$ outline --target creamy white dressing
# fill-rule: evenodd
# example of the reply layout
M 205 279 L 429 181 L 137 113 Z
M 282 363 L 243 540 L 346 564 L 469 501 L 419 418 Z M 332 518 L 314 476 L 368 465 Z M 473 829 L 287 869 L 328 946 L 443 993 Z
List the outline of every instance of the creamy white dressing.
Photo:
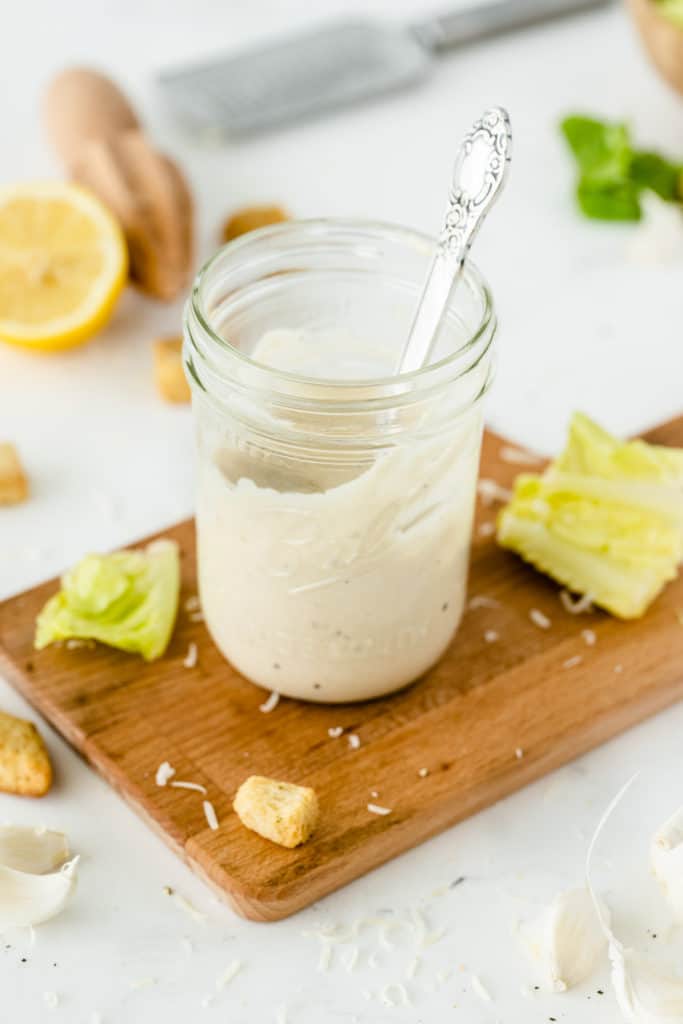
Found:
M 241 673 L 262 686 L 283 695 L 328 702 L 364 700 L 395 690 L 415 680 L 438 660 L 451 641 L 463 612 L 481 428 L 477 407 L 443 436 L 409 442 L 403 440 L 368 464 L 354 467 L 340 476 L 321 463 L 301 464 L 296 470 L 219 444 L 200 459 L 197 516 L 201 605 L 209 629 L 219 649 Z M 310 368 L 311 339 L 303 331 L 269 331 L 252 354 L 256 360 L 301 374 L 318 375 L 324 360 L 340 379 L 359 379 L 380 373 L 381 347 L 363 369 L 361 345 L 347 344 L 337 334 L 316 337 L 314 367 Z M 338 359 L 353 360 L 354 371 L 339 374 Z

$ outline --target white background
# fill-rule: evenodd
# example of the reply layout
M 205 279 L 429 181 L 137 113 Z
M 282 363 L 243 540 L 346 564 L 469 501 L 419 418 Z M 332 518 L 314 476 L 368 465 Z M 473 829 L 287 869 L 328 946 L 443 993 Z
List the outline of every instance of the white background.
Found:
M 489 402 L 489 421 L 512 437 L 549 452 L 560 443 L 569 411 L 582 407 L 618 431 L 634 431 L 680 412 L 683 369 L 681 266 L 643 267 L 626 258 L 633 227 L 592 224 L 579 218 L 571 202 L 572 168 L 555 126 L 564 113 L 581 110 L 630 120 L 640 143 L 683 154 L 683 106 L 648 66 L 625 14 L 619 7 L 469 49 L 444 59 L 431 80 L 418 90 L 246 144 L 198 147 L 172 125 L 153 88 L 153 69 L 307 24 L 353 8 L 392 18 L 415 18 L 427 12 L 414 0 L 283 2 L 22 0 L 8 8 L 0 37 L 0 178 L 7 181 L 58 174 L 45 142 L 39 114 L 41 93 L 51 73 L 69 62 L 93 63 L 119 76 L 158 142 L 184 163 L 198 197 L 202 259 L 215 247 L 218 227 L 226 212 L 250 201 L 281 201 L 298 216 L 349 215 L 399 221 L 431 232 L 438 228 L 453 153 L 461 132 L 485 104 L 504 103 L 512 113 L 516 148 L 509 190 L 477 244 L 477 260 L 492 284 L 501 317 L 499 377 Z M 666 917 L 646 876 L 648 830 L 680 801 L 682 708 L 676 708 L 384 868 L 292 920 L 270 926 L 248 925 L 218 903 L 45 724 L 58 772 L 57 787 L 40 805 L 0 796 L 0 818 L 65 828 L 83 861 L 78 897 L 64 916 L 39 930 L 33 946 L 25 934 L 9 935 L 0 946 L 1 1017 L 21 1024 L 47 1020 L 120 1022 L 267 1021 L 533 1021 L 618 1020 L 604 975 L 564 996 L 522 995 L 519 987 L 535 981 L 510 932 L 513 924 L 563 885 L 580 881 L 586 839 L 608 798 L 636 768 L 644 771 L 598 861 L 615 890 L 635 872 L 643 886 L 621 886 L 633 905 L 620 919 L 635 943 L 644 944 Z M 111 548 L 184 517 L 192 511 L 192 441 L 189 409 L 164 406 L 155 395 L 151 375 L 151 339 L 178 330 L 181 305 L 157 305 L 129 291 L 106 332 L 87 347 L 51 360 L 0 350 L 0 438 L 17 442 L 33 483 L 30 503 L 0 513 L 0 593 L 11 593 L 61 570 L 87 550 Z M 352 947 L 337 947 L 329 971 L 318 971 L 318 941 L 301 932 L 381 911 L 400 920 L 422 904 L 432 930 L 447 928 L 444 937 L 425 950 L 414 980 L 404 979 L 416 945 L 409 928 L 396 929 L 383 944 L 372 927 L 360 933 L 358 966 L 352 974 L 343 967 Z M 203 1010 L 201 1002 L 233 959 L 243 961 L 242 973 Z M 173 885 L 209 916 L 196 922 L 163 894 L 162 886 Z M 384 985 L 404 981 L 413 1006 L 390 1008 L 380 998 Z M 479 974 L 495 1000 L 487 1004 L 470 991 L 470 973 Z M 27 713 L 23 703 L 0 681 L 1 707 Z M 45 991 L 59 993 L 60 1007 L 50 1011 L 42 998 Z M 441 889 L 461 874 L 467 882 L 444 894 Z

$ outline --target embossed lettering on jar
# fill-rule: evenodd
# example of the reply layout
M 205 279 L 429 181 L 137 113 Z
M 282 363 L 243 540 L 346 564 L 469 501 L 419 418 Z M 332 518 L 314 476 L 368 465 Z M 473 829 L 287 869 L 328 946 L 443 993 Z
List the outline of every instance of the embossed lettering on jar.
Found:
M 488 289 L 474 266 L 467 267 L 439 336 L 431 365 L 410 375 L 393 375 L 433 249 L 432 240 L 400 228 L 368 223 L 319 221 L 283 224 L 254 233 L 223 248 L 199 275 L 185 317 L 185 363 L 192 389 L 198 448 L 197 534 L 200 593 L 206 623 L 220 651 L 247 679 L 285 695 L 324 702 L 363 701 L 412 683 L 437 661 L 453 638 L 463 612 L 481 433 L 481 401 L 491 382 L 495 319 Z

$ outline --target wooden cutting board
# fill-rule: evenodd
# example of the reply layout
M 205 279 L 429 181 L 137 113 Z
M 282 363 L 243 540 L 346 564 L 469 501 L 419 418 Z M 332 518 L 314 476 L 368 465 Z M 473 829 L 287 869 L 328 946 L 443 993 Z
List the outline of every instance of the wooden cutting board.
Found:
M 672 583 L 640 622 L 622 623 L 601 613 L 570 615 L 560 604 L 557 587 L 478 532 L 473 546 L 470 593 L 495 599 L 501 606 L 468 610 L 451 650 L 427 676 L 399 695 L 365 704 L 325 707 L 283 699 L 271 714 L 258 711 L 265 694 L 238 675 L 219 655 L 203 626 L 182 610 L 167 656 L 154 664 L 106 648 L 32 651 L 35 616 L 56 585 L 54 580 L 0 604 L 0 670 L 166 841 L 243 916 L 264 921 L 282 918 L 593 747 L 683 696 L 683 577 Z M 237 786 L 252 772 L 312 785 L 320 795 L 321 824 L 312 842 L 294 851 L 282 849 L 243 828 L 230 807 Z M 204 784 L 221 824 L 217 832 L 208 828 L 199 793 L 155 785 L 156 768 L 166 759 L 176 768 L 176 778 Z M 481 473 L 508 487 L 520 468 L 501 459 L 502 438 L 486 433 Z M 182 604 L 196 589 L 193 523 L 189 520 L 166 532 L 179 541 L 183 554 Z M 683 416 L 650 433 L 650 440 L 683 446 Z M 537 607 L 553 622 L 550 629 L 537 628 L 528 616 Z M 182 664 L 192 640 L 198 645 L 198 666 L 189 670 Z M 493 522 L 496 508 L 479 505 L 478 524 Z M 367 811 L 369 801 L 392 809 L 382 818 Z M 589 647 L 581 634 L 593 629 L 597 642 Z M 347 734 L 360 736 L 360 749 L 350 749 Z M 346 735 L 330 739 L 328 728 L 341 726 Z M 496 630 L 498 641 L 485 643 L 484 631 Z

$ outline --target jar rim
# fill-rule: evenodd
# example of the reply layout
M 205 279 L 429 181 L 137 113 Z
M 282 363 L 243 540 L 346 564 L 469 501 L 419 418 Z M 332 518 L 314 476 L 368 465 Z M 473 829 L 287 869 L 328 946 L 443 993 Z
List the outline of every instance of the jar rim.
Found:
M 277 382 L 297 386 L 306 386 L 309 401 L 318 389 L 321 396 L 333 389 L 342 402 L 345 388 L 356 393 L 363 389 L 383 391 L 388 387 L 420 388 L 447 374 L 450 366 L 456 363 L 482 339 L 495 321 L 494 306 L 490 288 L 476 265 L 468 259 L 464 266 L 463 273 L 469 285 L 481 300 L 482 312 L 476 327 L 463 343 L 437 361 L 408 372 L 367 378 L 338 379 L 307 375 L 283 370 L 258 361 L 214 330 L 204 310 L 203 293 L 207 280 L 228 251 L 237 256 L 259 246 L 262 242 L 303 233 L 322 238 L 334 231 L 347 231 L 361 236 L 366 233 L 369 242 L 381 237 L 400 243 L 423 246 L 432 253 L 437 240 L 424 232 L 388 222 L 357 218 L 315 218 L 283 222 L 254 230 L 223 245 L 203 265 L 197 274 L 187 303 L 185 319 L 191 338 L 190 317 L 194 320 L 216 350 L 236 360 L 237 364 L 257 372 L 262 382 Z M 472 368 L 469 363 L 457 373 L 456 378 Z

